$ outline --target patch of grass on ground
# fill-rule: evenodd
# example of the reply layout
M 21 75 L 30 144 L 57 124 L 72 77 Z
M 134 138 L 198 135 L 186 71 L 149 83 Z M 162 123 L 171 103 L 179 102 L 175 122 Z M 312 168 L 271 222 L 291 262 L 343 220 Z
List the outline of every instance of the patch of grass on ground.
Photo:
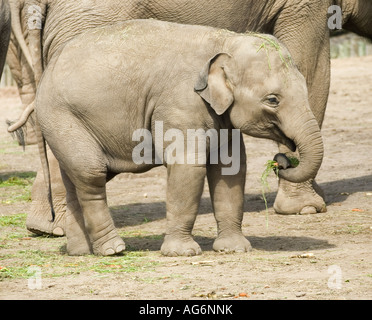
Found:
M 335 234 L 360 234 L 366 231 L 367 230 L 364 226 L 360 225 L 347 225 L 340 229 L 335 230 Z
M 3 227 L 10 227 L 8 226 L 24 228 L 27 214 L 23 213 L 19 214 L 18 214 L 7 216 L 0 216 L 0 226 Z
M 0 204 L 12 204 L 19 201 L 24 202 L 31 202 L 31 190 L 36 174 L 35 172 L 25 172 L 23 173 L 18 173 L 15 175 L 0 175 Z
M 93 255 L 77 257 L 71 257 L 59 252 L 58 250 L 51 251 L 35 250 L 19 250 L 17 252 L 5 255 L 0 257 L 0 281 L 7 279 L 17 279 L 21 278 L 26 279 L 30 277 L 30 270 L 34 270 L 35 266 L 39 268 L 42 277 L 47 278 L 52 278 L 83 273 L 84 272 L 92 272 L 101 274 L 120 273 L 125 273 L 141 271 L 142 272 L 152 270 L 159 263 L 149 258 L 145 252 L 128 252 L 120 256 L 108 257 L 93 256 Z M 49 239 L 52 241 L 55 239 Z
M 120 273 L 151 271 L 159 263 L 150 252 L 142 251 L 138 250 L 134 251 L 128 251 L 123 254 L 118 256 L 106 257 L 90 255 L 77 257 L 69 256 L 65 253 L 66 238 L 58 238 L 38 236 L 33 235 L 28 232 L 25 225 L 27 214 L 16 214 L 18 215 L 2 216 L 0 218 L 0 281 L 12 279 L 27 279 L 31 277 L 36 267 L 41 273 L 41 278 L 50 278 L 78 274 L 85 272 L 91 272 L 99 274 Z M 133 233 L 129 237 L 135 237 L 139 234 Z
M 134 252 L 126 252 L 123 256 L 115 257 L 93 257 L 93 263 L 90 270 L 100 273 L 127 272 L 133 272 L 151 270 L 159 263 L 148 258 L 148 253 L 141 251 L 136 251 Z

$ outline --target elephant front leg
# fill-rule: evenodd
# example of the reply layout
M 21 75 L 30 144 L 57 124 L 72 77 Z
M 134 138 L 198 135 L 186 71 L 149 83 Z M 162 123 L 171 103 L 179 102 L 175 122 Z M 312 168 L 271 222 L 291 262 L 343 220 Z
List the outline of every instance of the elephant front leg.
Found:
M 329 54 L 330 50 L 329 29 L 325 29 L 324 23 L 314 23 L 313 19 L 308 19 L 307 15 L 311 13 L 303 6 L 304 13 L 301 19 L 297 19 L 300 14 L 289 7 L 281 13 L 283 18 L 279 17 L 273 34 L 278 37 L 287 47 L 300 71 L 306 78 L 308 87 L 310 107 L 320 127 L 322 127 L 328 99 L 330 83 L 330 63 Z M 280 179 L 278 190 L 274 205 L 275 213 L 288 215 L 293 214 L 315 214 L 327 211 L 323 192 L 313 179 L 317 178 L 315 177 L 303 183 L 292 183 L 283 179 Z M 280 145 L 279 152 L 295 156 L 286 146 Z M 328 5 L 326 2 L 319 2 L 319 6 L 323 7 L 322 12 L 326 12 Z M 291 17 L 294 23 L 287 23 Z M 298 30 L 294 35 L 293 31 L 294 29 Z
M 274 210 L 279 214 L 291 215 L 292 214 L 313 214 L 325 212 L 327 211 L 323 192 L 320 187 L 315 183 L 315 178 L 302 183 L 292 183 L 281 178 L 279 182 L 278 190 L 274 205 Z M 323 121 L 325 109 L 327 101 L 329 85 L 329 75 L 327 71 L 322 70 L 329 70 L 329 59 L 327 54 L 324 54 L 319 58 L 318 65 L 324 66 L 317 70 L 316 71 L 313 76 L 313 84 L 309 86 L 309 92 L 310 106 L 320 126 Z M 279 152 L 291 156 L 298 157 L 298 155 L 291 152 L 286 146 L 280 145 L 279 148 Z
M 206 167 L 200 166 L 174 164 L 167 167 L 168 174 L 167 183 L 167 225 L 165 238 L 161 248 L 161 253 L 166 256 L 191 256 L 198 255 L 202 253 L 200 246 L 194 241 L 191 234 L 195 221 L 197 215 L 204 184 L 206 173 Z
M 218 231 L 218 235 L 213 246 L 213 250 L 220 252 L 246 252 L 251 250 L 251 245 L 242 232 L 243 209 L 244 203 L 244 193 L 246 174 L 246 158 L 244 142 L 240 135 L 240 156 L 231 159 L 239 163 L 239 169 L 236 174 L 228 175 L 223 174 L 222 169 L 229 166 L 221 164 L 208 165 L 207 170 L 207 174 L 211 198 L 217 223 Z
M 323 192 L 313 179 L 307 181 L 303 183 L 292 183 L 280 178 L 278 191 L 274 205 L 274 209 L 276 213 L 285 215 L 298 214 L 313 214 L 325 212 L 327 211 L 325 202 Z

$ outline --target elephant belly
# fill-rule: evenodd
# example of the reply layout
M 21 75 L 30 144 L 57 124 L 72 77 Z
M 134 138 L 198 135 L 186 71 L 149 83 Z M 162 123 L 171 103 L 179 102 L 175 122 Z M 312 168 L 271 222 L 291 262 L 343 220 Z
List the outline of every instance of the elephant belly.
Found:
M 155 166 L 155 161 L 152 156 L 155 154 L 151 144 L 146 151 L 146 154 L 150 155 L 152 159 L 142 160 L 141 156 L 144 151 L 140 144 L 140 141 L 136 141 L 133 134 L 136 130 L 127 125 L 115 126 L 115 122 L 98 125 L 96 117 L 96 122 L 91 126 L 84 123 L 85 131 L 94 139 L 90 140 L 95 142 L 102 151 L 104 158 L 107 159 L 107 168 L 108 172 L 119 173 L 129 172 L 136 173 L 146 172 Z M 136 150 L 140 150 L 137 153 Z
M 153 164 L 137 164 L 132 161 L 127 159 L 113 158 L 109 157 L 108 172 L 115 173 L 115 174 L 124 173 L 141 173 L 146 172 L 150 170 L 155 167 L 157 166 Z

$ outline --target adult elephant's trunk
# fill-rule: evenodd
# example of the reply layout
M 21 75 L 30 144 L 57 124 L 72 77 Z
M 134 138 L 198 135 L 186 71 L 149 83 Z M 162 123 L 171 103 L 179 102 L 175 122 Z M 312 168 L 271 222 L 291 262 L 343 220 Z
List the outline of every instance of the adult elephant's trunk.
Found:
M 300 157 L 298 166 L 294 168 L 290 168 L 283 170 L 279 170 L 279 176 L 284 179 L 296 183 L 301 183 L 306 181 L 315 177 L 321 165 L 323 158 L 324 148 L 319 126 L 311 112 L 307 111 L 301 115 L 298 119 L 290 123 L 287 127 L 282 129 L 284 133 L 288 138 L 292 139 L 296 146 Z
M 1 80 L 1 75 L 3 70 L 6 59 L 9 43 L 11 29 L 10 26 L 10 9 L 8 1 L 3 1 L 1 2 L 0 3 L 0 20 L 1 18 L 0 25 L 0 78 Z
M 44 68 L 42 56 L 43 56 L 42 39 L 42 34 L 48 7 L 49 0 L 38 0 L 37 5 L 31 6 L 28 8 L 26 17 L 29 22 L 28 25 L 28 44 L 29 50 L 33 64 L 34 70 L 34 75 L 36 87 L 39 85 Z
M 11 12 L 11 21 L 12 31 L 30 67 L 32 71 L 33 69 L 33 64 L 32 57 L 30 53 L 29 49 L 23 35 L 21 19 L 20 17 L 21 13 L 21 9 L 22 5 L 20 1 L 16 0 L 11 0 L 13 1 L 9 1 Z

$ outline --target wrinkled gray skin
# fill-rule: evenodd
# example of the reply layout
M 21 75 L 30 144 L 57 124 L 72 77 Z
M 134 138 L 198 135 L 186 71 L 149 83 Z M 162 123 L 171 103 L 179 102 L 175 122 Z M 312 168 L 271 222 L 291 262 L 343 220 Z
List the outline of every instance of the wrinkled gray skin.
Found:
M 19 66 L 14 69 L 20 87 L 22 100 L 25 106 L 32 102 L 35 94 L 35 83 L 39 81 L 43 68 L 67 40 L 90 28 L 132 18 L 152 18 L 189 24 L 197 24 L 214 26 L 240 32 L 255 31 L 273 34 L 287 46 L 301 73 L 305 76 L 309 92 L 310 106 L 320 126 L 323 121 L 329 91 L 330 73 L 328 11 L 329 6 L 336 4 L 342 6 L 344 28 L 372 38 L 372 5 L 370 0 L 274 0 L 201 1 L 197 0 L 168 0 L 132 1 L 110 0 L 105 1 L 87 0 L 83 1 L 67 0 L 10 0 L 17 3 L 21 13 L 17 12 L 12 15 L 21 18 L 20 24 L 25 32 L 29 46 L 28 56 L 32 56 L 35 73 L 27 63 L 28 59 L 21 55 L 21 64 L 14 54 L 9 57 L 10 66 Z M 65 192 L 61 180 L 57 161 L 50 154 L 50 160 L 54 201 L 58 219 L 52 224 L 48 222 L 49 206 L 44 190 L 42 174 L 39 170 L 32 192 L 33 206 L 27 220 L 27 226 L 30 230 L 59 235 L 64 233 L 64 224 Z M 322 194 L 313 179 L 301 184 L 292 183 L 280 178 L 278 193 L 274 205 L 276 212 L 285 214 L 322 212 L 326 210 Z M 35 28 L 27 30 L 27 22 L 31 21 L 39 22 L 27 10 L 32 3 L 40 6 L 43 19 L 47 18 L 42 30 Z M 284 153 L 290 152 L 284 145 L 279 150 Z
M 300 157 L 300 166 L 279 171 L 282 178 L 295 182 L 303 182 L 316 175 L 322 161 L 323 147 L 319 126 L 309 107 L 306 81 L 292 62 L 288 50 L 272 36 L 238 34 L 208 27 L 183 25 L 153 20 L 135 20 L 89 31 L 69 42 L 48 64 L 40 85 L 36 101 L 36 115 L 43 135 L 60 164 L 67 195 L 66 235 L 68 253 L 72 255 L 88 254 L 111 255 L 125 250 L 124 243 L 117 233 L 111 218 L 107 204 L 105 187 L 107 180 L 122 172 L 145 172 L 156 165 L 153 152 L 153 164 L 135 164 L 132 159 L 132 150 L 139 143 L 131 140 L 135 129 L 146 128 L 155 136 L 154 127 L 155 121 L 163 121 L 164 133 L 169 129 L 180 129 L 183 133 L 187 145 L 187 129 L 240 129 L 242 133 L 257 137 L 271 139 L 286 145 L 293 151 L 297 146 Z M 216 251 L 243 252 L 250 250 L 250 244 L 241 231 L 246 170 L 245 148 L 240 135 L 241 148 L 240 169 L 236 175 L 222 175 L 222 164 L 167 164 L 167 220 L 166 235 L 161 250 L 162 254 L 169 256 L 201 254 L 201 249 L 191 236 L 206 176 L 208 180 L 219 233 L 213 247 Z M 164 141 L 164 150 L 172 143 Z
M 1 76 L 5 62 L 9 43 L 11 30 L 11 20 L 10 9 L 9 4 L 7 0 L 0 0 L 0 78 L 1 80 Z

